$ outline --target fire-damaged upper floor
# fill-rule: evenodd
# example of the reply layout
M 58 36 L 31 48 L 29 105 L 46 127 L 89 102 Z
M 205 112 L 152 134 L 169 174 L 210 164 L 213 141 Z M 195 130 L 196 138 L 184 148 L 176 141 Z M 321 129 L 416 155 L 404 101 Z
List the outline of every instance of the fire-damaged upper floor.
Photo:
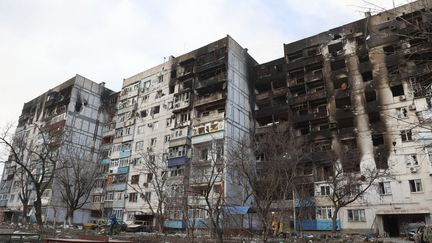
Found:
M 255 101 L 256 105 L 255 116 L 258 130 L 273 124 L 288 122 L 296 138 L 309 145 L 304 148 L 310 152 L 326 151 L 331 148 L 340 154 L 349 151 L 355 151 L 364 155 L 373 157 L 378 167 L 387 167 L 387 160 L 391 152 L 395 151 L 400 144 L 411 141 L 416 128 L 409 125 L 423 122 L 422 112 L 430 107 L 432 45 L 430 32 L 432 13 L 430 3 L 419 1 L 372 16 L 368 14 L 364 19 L 288 44 L 284 44 L 284 57 L 259 65 L 255 67 Z

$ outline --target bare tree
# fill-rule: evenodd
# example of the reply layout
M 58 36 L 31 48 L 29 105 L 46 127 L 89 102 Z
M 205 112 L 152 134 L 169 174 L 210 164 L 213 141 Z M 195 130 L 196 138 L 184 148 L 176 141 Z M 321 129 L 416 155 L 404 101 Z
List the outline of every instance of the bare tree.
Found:
M 192 160 L 192 166 L 190 176 L 190 195 L 193 199 L 197 199 L 197 204 L 189 206 L 192 211 L 192 217 L 195 225 L 196 217 L 199 211 L 206 212 L 208 219 L 207 226 L 209 227 L 212 237 L 216 237 L 217 241 L 222 243 L 224 234 L 223 223 L 222 221 L 224 214 L 225 197 L 223 189 L 223 175 L 226 165 L 223 156 L 223 141 L 214 140 L 200 149 L 194 149 L 195 153 Z M 203 200 L 204 204 L 200 204 Z
M 147 182 L 143 184 L 139 183 L 139 179 L 139 175 L 132 175 L 131 180 L 128 182 L 128 186 L 138 193 L 142 199 L 143 198 L 153 215 L 155 215 L 156 223 L 159 232 L 163 232 L 166 217 L 165 214 L 165 209 L 168 197 L 167 188 L 167 174 L 166 170 L 167 166 L 167 161 L 162 154 L 158 154 L 151 152 L 146 153 L 142 153 L 135 167 L 138 171 L 147 173 Z M 152 192 L 156 194 L 155 197 L 151 197 Z M 132 178 L 134 176 L 138 176 L 138 177 Z
M 36 220 L 41 230 L 43 228 L 42 213 L 42 196 L 45 190 L 49 188 L 54 176 L 57 166 L 59 148 L 63 140 L 63 130 L 50 130 L 46 127 L 42 127 L 36 124 L 32 124 L 33 132 L 31 139 L 26 131 L 13 135 L 11 132 L 12 126 L 7 126 L 0 135 L 0 145 L 4 147 L 4 149 L 10 151 L 10 163 L 16 165 L 17 171 L 23 170 L 27 179 L 27 183 L 31 184 L 32 189 L 36 196 L 34 204 Z
M 66 206 L 67 211 L 66 218 L 70 226 L 73 222 L 74 212 L 89 203 L 88 199 L 96 181 L 95 179 L 99 175 L 97 163 L 93 161 L 92 154 L 85 151 L 79 148 L 76 148 L 70 145 L 63 150 L 58 162 L 59 169 L 56 172 L 57 189 L 60 191 L 62 201 Z
M 356 170 L 357 166 L 355 166 L 360 158 L 359 150 L 351 150 L 349 151 L 343 151 L 337 158 L 333 159 L 333 164 L 334 174 L 328 178 L 327 184 L 329 188 L 329 191 L 325 193 L 330 200 L 334 209 L 332 216 L 332 230 L 334 234 L 337 229 L 337 219 L 340 209 L 349 205 L 365 195 L 365 194 L 370 188 L 375 186 L 381 179 L 387 178 L 391 178 L 391 174 L 389 169 L 380 169 L 376 167 L 375 163 L 371 163 L 363 162 L 361 167 Z
M 256 212 L 262 225 L 262 240 L 266 242 L 272 230 L 272 223 L 275 209 L 280 207 L 282 201 L 289 197 L 293 189 L 292 187 L 296 169 L 299 163 L 305 155 L 301 152 L 301 148 L 294 139 L 290 139 L 290 133 L 288 127 L 284 124 L 280 124 L 264 128 L 249 142 L 247 138 L 240 142 L 234 142 L 228 157 L 233 164 L 233 168 L 237 171 L 236 175 L 244 190 L 252 200 Z

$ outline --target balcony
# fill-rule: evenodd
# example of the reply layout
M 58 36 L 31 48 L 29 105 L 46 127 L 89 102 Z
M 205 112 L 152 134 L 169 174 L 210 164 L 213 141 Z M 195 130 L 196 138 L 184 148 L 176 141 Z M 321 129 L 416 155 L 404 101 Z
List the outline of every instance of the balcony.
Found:
M 223 56 L 216 59 L 215 59 L 209 62 L 201 64 L 197 64 L 196 71 L 198 73 L 211 69 L 215 69 L 221 67 L 225 65 L 225 56 Z
M 120 96 L 119 99 L 120 100 L 124 100 L 138 95 L 138 89 L 131 91 L 122 91 Z
M 190 138 L 189 138 L 185 136 L 185 137 L 174 139 L 175 140 L 171 139 L 169 142 L 169 147 L 175 147 L 185 145 L 190 145 L 191 141 L 190 142 Z
M 315 100 L 323 98 L 326 98 L 327 96 L 327 94 L 325 90 L 320 90 L 312 93 L 308 93 L 307 95 L 307 99 L 310 101 L 311 100 Z
M 190 106 L 190 100 L 187 100 L 183 101 L 179 101 L 173 104 L 173 110 L 171 111 L 176 112 L 177 112 L 187 108 Z
M 312 82 L 323 79 L 323 74 L 321 70 L 319 71 L 318 71 L 306 73 L 304 77 L 306 82 Z
M 209 88 L 209 86 L 213 86 L 218 84 L 222 84 L 222 83 L 227 81 L 227 74 L 228 73 L 224 72 L 215 75 L 207 79 L 203 80 L 199 80 L 197 83 L 196 89 L 198 90 L 206 88 Z
M 179 157 L 168 159 L 168 167 L 180 166 L 183 165 L 187 162 L 188 158 L 187 156 L 181 156 L 183 157 Z
M 286 79 L 286 73 L 284 72 L 271 72 L 273 73 L 268 73 L 258 76 L 257 81 L 257 83 L 264 83 L 275 80 L 281 80 Z
M 209 104 L 216 102 L 221 101 L 226 99 L 226 94 L 224 93 L 215 93 L 205 97 L 200 97 L 198 96 L 194 103 L 196 108 L 204 105 Z
M 314 120 L 319 119 L 325 118 L 329 115 L 328 114 L 326 110 L 325 111 L 321 111 L 312 113 L 308 113 L 303 115 L 296 114 L 298 115 L 294 115 L 293 120 L 296 123 L 304 121 Z

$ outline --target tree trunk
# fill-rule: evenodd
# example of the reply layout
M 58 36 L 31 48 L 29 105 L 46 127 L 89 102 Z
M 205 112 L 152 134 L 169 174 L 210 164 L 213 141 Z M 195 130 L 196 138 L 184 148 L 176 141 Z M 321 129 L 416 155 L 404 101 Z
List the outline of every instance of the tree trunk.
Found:
M 335 206 L 335 210 L 332 216 L 332 232 L 335 234 L 337 231 L 337 217 L 339 209 L 340 208 L 336 208 Z
M 42 213 L 42 208 L 41 197 L 39 196 L 38 195 L 34 203 L 35 211 L 35 213 L 36 221 L 38 225 L 40 230 L 44 229 L 43 228 Z
M 23 203 L 23 213 L 22 224 L 25 225 L 27 224 L 27 220 L 28 208 L 28 204 L 24 202 Z
M 72 226 L 74 221 L 73 222 L 74 216 L 74 210 L 73 210 L 69 208 L 68 211 L 68 222 L 69 226 Z

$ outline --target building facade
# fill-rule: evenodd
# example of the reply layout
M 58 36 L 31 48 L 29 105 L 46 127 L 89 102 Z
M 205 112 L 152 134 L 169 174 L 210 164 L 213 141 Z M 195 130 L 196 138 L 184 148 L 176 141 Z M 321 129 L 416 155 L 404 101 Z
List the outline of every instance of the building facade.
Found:
M 26 148 L 21 151 L 22 160 L 30 170 L 34 170 L 35 175 L 38 179 L 41 163 L 39 153 L 40 148 L 45 146 L 42 140 L 48 138 L 41 133 L 42 130 L 49 133 L 56 132 L 62 133 L 62 143 L 53 155 L 54 160 L 60 160 L 62 155 L 76 149 L 86 158 L 87 163 L 96 163 L 99 158 L 99 151 L 101 144 L 101 136 L 102 128 L 108 118 L 109 96 L 112 91 L 104 87 L 104 83 L 96 83 L 79 75 L 77 75 L 69 80 L 53 88 L 29 102 L 25 103 L 15 133 L 15 138 L 23 138 L 22 143 L 15 146 Z M 9 218 L 17 219 L 23 216 L 16 212 L 22 211 L 22 204 L 19 198 L 22 192 L 21 185 L 29 185 L 26 189 L 29 193 L 29 203 L 30 209 L 27 216 L 33 216 L 35 211 L 31 209 L 36 198 L 35 191 L 31 181 L 22 171 L 21 166 L 14 161 L 14 156 L 10 156 L 5 165 L 2 178 L 2 199 L 1 204 Z M 65 218 L 66 207 L 61 198 L 59 191 L 57 177 L 54 177 L 52 183 L 44 192 L 42 196 L 42 220 L 62 222 Z M 90 209 L 86 206 L 75 212 L 75 223 L 84 223 L 90 216 Z M 48 184 L 51 174 L 52 164 L 46 164 L 45 180 Z
M 287 124 L 295 139 L 304 142 L 303 153 L 313 155 L 297 172 L 310 198 L 306 215 L 302 222 L 297 221 L 300 205 L 293 194 L 274 204 L 274 208 L 285 225 L 284 232 L 295 227 L 307 230 L 329 230 L 334 209 L 328 199 L 331 190 L 328 184 L 334 174 L 333 159 L 327 152 L 332 151 L 339 155 L 348 152 L 356 155 L 349 158 L 350 165 L 340 162 L 344 171 L 361 175 L 369 167 L 390 171 L 393 177 L 379 180 L 361 197 L 338 212 L 338 228 L 344 230 L 373 231 L 394 236 L 403 234 L 407 224 L 420 222 L 431 223 L 432 182 L 430 109 L 431 105 L 431 72 L 430 7 L 428 1 L 418 1 L 373 16 L 369 14 L 363 19 L 283 46 L 283 57 L 260 65 L 237 43 L 229 36 L 178 57 L 169 57 L 164 63 L 125 79 L 120 93 L 110 92 L 100 85 L 78 76 L 30 102 L 25 104 L 16 133 L 32 134 L 27 125 L 36 122 L 72 127 L 74 132 L 82 134 L 75 141 L 85 149 L 94 154 L 94 161 L 99 161 L 101 173 L 91 196 L 90 216 L 79 216 L 83 219 L 105 217 L 113 214 L 123 221 L 143 220 L 149 225 L 154 225 L 158 218 L 163 217 L 167 228 L 184 229 L 192 224 L 196 228 L 209 227 L 209 212 L 221 207 L 252 206 L 243 189 L 235 180 L 235 171 L 229 170 L 230 160 L 226 155 L 233 142 L 239 142 L 266 131 L 267 127 Z M 0 206 L 19 210 L 20 205 L 14 194 L 14 166 L 12 162 L 6 165 L 3 175 Z M 48 190 L 46 204 L 48 219 L 54 213 L 49 210 L 52 194 Z M 63 105 L 53 110 L 48 103 L 58 98 L 65 97 L 54 102 Z
M 355 163 L 354 169 L 360 174 L 369 166 L 389 170 L 394 178 L 382 179 L 362 197 L 339 212 L 339 227 L 345 230 L 375 231 L 392 236 L 404 234 L 408 223 L 431 223 L 431 203 L 431 160 L 428 146 L 431 130 L 428 122 L 430 107 L 430 65 L 431 45 L 430 38 L 425 31 L 430 28 L 430 3 L 422 0 L 372 16 L 368 15 L 363 19 L 296 42 L 284 45 L 284 57 L 256 67 L 257 79 L 255 83 L 257 109 L 256 113 L 257 129 L 288 121 L 297 139 L 307 142 L 306 152 L 318 154 L 331 150 L 336 152 L 353 151 L 357 153 L 350 161 Z M 300 175 L 310 177 L 310 195 L 313 199 L 312 212 L 302 227 L 310 230 L 331 230 L 332 203 L 327 199 L 330 192 L 328 182 L 333 174 L 329 158 L 321 156 L 318 160 L 310 161 L 310 169 L 302 171 Z

